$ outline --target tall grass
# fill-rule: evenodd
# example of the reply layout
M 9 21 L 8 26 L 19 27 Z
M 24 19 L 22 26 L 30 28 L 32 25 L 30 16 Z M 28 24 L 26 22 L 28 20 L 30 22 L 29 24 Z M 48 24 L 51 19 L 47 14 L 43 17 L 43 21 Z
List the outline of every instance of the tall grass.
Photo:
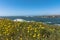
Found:
M 11 20 L 7 19 L 0 19 L 0 40 L 60 40 L 60 26 L 51 25 L 45 24 L 41 22 L 15 22 Z

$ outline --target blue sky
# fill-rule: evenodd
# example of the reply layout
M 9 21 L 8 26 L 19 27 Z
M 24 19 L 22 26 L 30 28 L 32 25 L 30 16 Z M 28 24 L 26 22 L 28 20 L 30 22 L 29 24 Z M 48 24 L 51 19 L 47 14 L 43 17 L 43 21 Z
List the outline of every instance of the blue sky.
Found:
M 28 16 L 41 15 L 60 15 L 60 0 L 0 0 L 0 16 Z

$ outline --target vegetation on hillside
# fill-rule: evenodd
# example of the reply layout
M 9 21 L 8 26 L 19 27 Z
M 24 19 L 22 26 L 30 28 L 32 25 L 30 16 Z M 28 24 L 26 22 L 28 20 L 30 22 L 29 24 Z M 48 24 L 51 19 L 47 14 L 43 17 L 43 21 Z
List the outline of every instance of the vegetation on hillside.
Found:
M 45 24 L 41 22 L 15 22 L 11 20 L 7 19 L 0 19 L 0 40 L 60 40 L 60 27 L 58 26 Z

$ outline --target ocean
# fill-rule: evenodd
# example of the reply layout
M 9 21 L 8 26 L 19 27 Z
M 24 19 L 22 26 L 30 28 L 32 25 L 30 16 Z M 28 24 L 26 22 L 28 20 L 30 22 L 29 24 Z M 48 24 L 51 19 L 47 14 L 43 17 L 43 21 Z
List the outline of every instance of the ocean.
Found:
M 22 19 L 27 21 L 31 21 L 42 22 L 50 24 L 60 24 L 60 18 L 45 18 L 32 16 L 0 16 L 0 18 L 7 18 L 13 20 L 18 19 Z

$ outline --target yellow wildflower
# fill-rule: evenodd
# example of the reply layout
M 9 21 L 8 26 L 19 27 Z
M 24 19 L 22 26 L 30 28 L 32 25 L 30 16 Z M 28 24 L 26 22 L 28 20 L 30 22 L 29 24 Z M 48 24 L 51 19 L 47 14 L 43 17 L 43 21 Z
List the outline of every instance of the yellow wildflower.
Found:
M 46 27 L 41 27 L 43 29 Z
M 8 38 L 5 39 L 8 40 Z
M 8 25 L 3 25 L 6 26 Z
M 5 31 L 8 32 L 8 30 Z
M 39 26 L 42 27 L 42 25 Z
M 10 24 L 12 23 L 7 23 Z
M 16 30 L 19 31 L 19 29 Z
M 51 29 L 49 30 L 53 32 L 55 30 L 56 29 Z
M 3 34 L 6 34 L 6 32 L 3 32 Z
M 37 28 L 35 28 L 35 32 L 37 32 Z
M 27 32 L 29 33 L 29 29 Z
M 30 28 L 30 30 L 33 30 L 33 28 Z
M 9 33 L 6 34 L 9 35 Z
M 34 34 L 33 37 L 36 37 L 36 34 Z
M 36 35 L 39 37 L 40 37 L 40 34 Z
M 19 39 L 22 40 L 22 38 Z
M 26 27 L 29 29 L 31 27 Z
M 54 28 L 53 30 L 55 30 Z
M 10 26 L 7 27 L 10 28 Z
M 12 40 L 13 40 L 12 36 L 11 39 Z

